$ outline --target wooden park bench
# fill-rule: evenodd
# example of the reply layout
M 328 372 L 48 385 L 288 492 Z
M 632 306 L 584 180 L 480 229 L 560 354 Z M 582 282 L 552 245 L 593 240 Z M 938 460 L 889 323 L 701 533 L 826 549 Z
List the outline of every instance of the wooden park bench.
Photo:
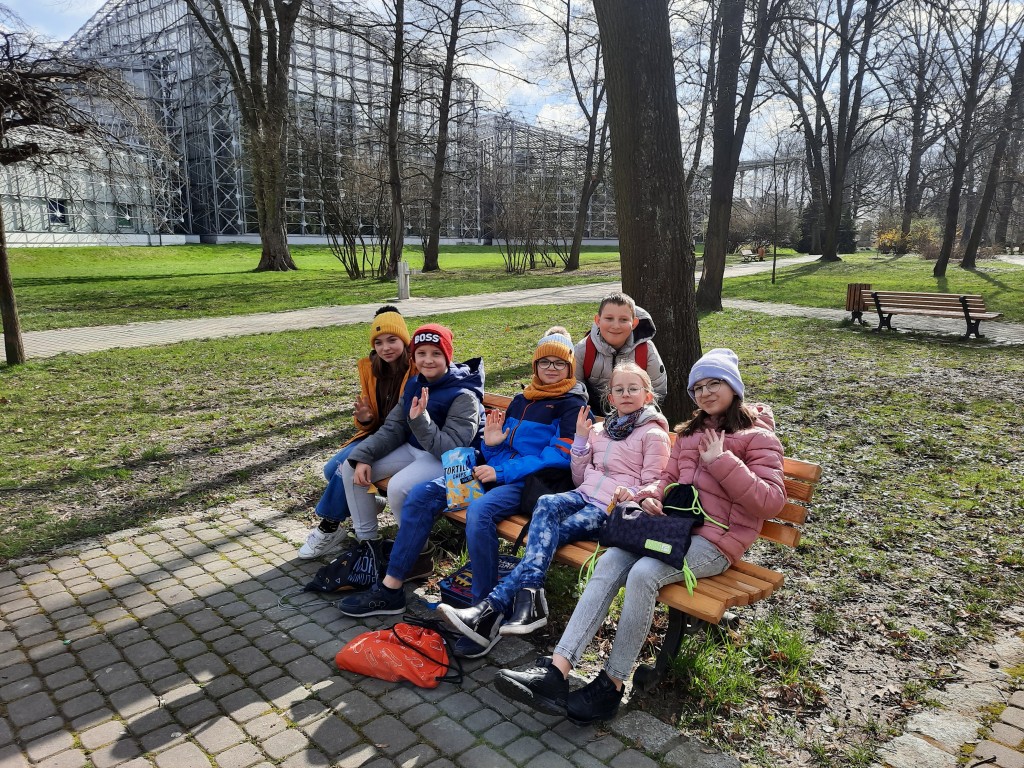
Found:
M 884 328 L 897 330 L 891 323 L 891 319 L 894 314 L 903 314 L 950 318 L 961 318 L 965 320 L 967 328 L 964 338 L 969 338 L 972 334 L 977 338 L 982 338 L 979 329 L 981 320 L 993 320 L 1001 317 L 1003 313 L 989 312 L 986 308 L 984 299 L 979 295 L 885 291 L 873 291 L 865 288 L 862 292 L 862 301 L 865 308 L 874 307 L 878 314 L 879 324 L 874 331 L 879 332 Z
M 659 593 L 658 600 L 669 608 L 669 626 L 655 666 L 643 665 L 634 676 L 634 687 L 642 691 L 648 690 L 664 677 L 671 660 L 678 652 L 684 635 L 716 625 L 721 621 L 727 609 L 752 604 L 770 596 L 784 584 L 784 574 L 744 560 L 737 563 L 718 576 L 699 579 L 692 596 L 681 583 L 665 586 Z M 784 462 L 787 503 L 778 517 L 763 524 L 760 538 L 795 549 L 800 540 L 800 528 L 806 521 L 808 505 L 821 475 L 821 466 L 785 457 Z M 554 559 L 580 569 L 598 546 L 596 542 L 580 541 L 560 547 Z M 514 515 L 497 523 L 498 536 L 510 542 L 522 541 L 520 535 L 529 520 L 521 515 Z M 487 409 L 505 410 L 511 401 L 510 397 L 485 392 L 484 404 Z M 466 510 L 450 511 L 444 513 L 450 519 L 465 525 Z

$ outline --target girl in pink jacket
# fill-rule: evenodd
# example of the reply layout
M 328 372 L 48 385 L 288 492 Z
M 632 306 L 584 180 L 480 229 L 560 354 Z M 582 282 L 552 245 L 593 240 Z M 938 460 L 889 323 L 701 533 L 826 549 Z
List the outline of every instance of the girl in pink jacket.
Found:
M 662 492 L 672 483 L 693 484 L 708 520 L 692 537 L 685 563 L 697 578 L 718 575 L 739 559 L 757 538 L 763 521 L 778 515 L 786 501 L 782 446 L 775 434 L 770 407 L 743 404 L 744 388 L 734 351 L 718 348 L 707 353 L 692 367 L 687 389 L 699 408 L 689 421 L 676 427 L 677 438 L 667 465 L 658 482 L 639 489 L 621 488 L 615 494 L 616 501 L 637 500 L 649 515 L 663 515 Z M 505 695 L 551 714 L 565 715 L 576 724 L 586 724 L 615 717 L 622 699 L 623 680 L 630 674 L 650 629 L 657 595 L 662 586 L 683 580 L 684 573 L 659 560 L 612 547 L 603 554 L 551 658 L 538 660 L 538 666 L 522 671 L 501 670 L 495 685 Z M 588 685 L 569 693 L 567 677 L 604 621 L 612 601 L 624 584 L 626 593 L 616 635 L 605 669 Z
M 548 566 L 558 547 L 573 541 L 597 539 L 616 494 L 645 495 L 656 493 L 670 452 L 667 421 L 654 404 L 655 397 L 648 372 L 630 361 L 614 368 L 607 395 L 612 411 L 603 424 L 594 425 L 585 406 L 579 411 L 571 454 L 571 471 L 578 490 L 540 497 L 530 522 L 528 543 L 522 561 L 479 603 L 465 610 L 442 604 L 439 609 L 447 622 L 481 649 L 473 655 L 483 655 L 504 635 L 529 633 L 547 624 L 548 610 L 543 588 Z

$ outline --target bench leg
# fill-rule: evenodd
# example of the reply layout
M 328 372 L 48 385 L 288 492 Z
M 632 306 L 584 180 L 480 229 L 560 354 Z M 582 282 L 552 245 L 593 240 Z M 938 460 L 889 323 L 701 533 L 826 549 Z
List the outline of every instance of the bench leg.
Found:
M 852 310 L 851 315 L 851 323 L 858 323 L 861 325 L 867 324 L 863 318 L 863 314 L 862 310 Z
M 879 311 L 879 323 L 875 330 L 876 333 L 880 332 L 884 328 L 893 331 L 897 330 L 891 323 L 892 314 L 884 314 Z
M 678 654 L 684 635 L 691 635 L 708 631 L 712 625 L 704 621 L 696 619 L 676 609 L 669 608 L 669 623 L 663 643 L 654 665 L 640 665 L 634 673 L 632 678 L 633 690 L 640 693 L 647 693 L 654 689 L 665 677 L 672 659 Z
M 964 337 L 966 339 L 970 339 L 972 334 L 979 339 L 984 337 L 980 332 L 980 324 L 981 320 L 967 318 L 967 331 Z

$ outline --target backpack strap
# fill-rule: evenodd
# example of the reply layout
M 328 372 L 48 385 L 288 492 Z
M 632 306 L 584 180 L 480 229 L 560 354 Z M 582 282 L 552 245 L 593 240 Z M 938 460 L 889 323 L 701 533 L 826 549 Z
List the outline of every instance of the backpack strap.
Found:
M 454 653 L 455 636 L 447 626 L 439 620 L 420 617 L 406 613 L 403 617 L 403 622 L 410 625 L 418 626 L 437 633 L 449 650 L 447 665 L 441 664 L 440 660 L 431 657 L 419 648 L 409 643 L 399 635 L 394 626 L 390 629 L 399 642 L 430 661 L 446 668 L 446 674 L 437 678 L 438 682 L 450 682 L 458 684 L 462 684 L 464 672 L 461 661 Z
M 634 351 L 634 359 L 636 364 L 642 369 L 646 371 L 647 369 L 649 345 L 646 340 L 636 347 Z
M 585 341 L 585 351 L 583 367 L 584 381 L 589 379 L 595 363 L 597 352 L 596 347 L 589 333 L 588 334 Z

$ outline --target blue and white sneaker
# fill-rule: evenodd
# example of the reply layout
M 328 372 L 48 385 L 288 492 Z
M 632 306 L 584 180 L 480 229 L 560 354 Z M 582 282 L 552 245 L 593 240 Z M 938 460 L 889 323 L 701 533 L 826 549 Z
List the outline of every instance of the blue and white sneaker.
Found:
M 455 656 L 462 658 L 472 659 L 481 657 L 485 655 L 502 639 L 502 635 L 496 634 L 485 647 L 477 643 L 468 637 L 460 635 L 453 645 L 452 650 Z
M 343 614 L 354 617 L 403 614 L 406 609 L 406 601 L 404 587 L 394 590 L 384 587 L 381 582 L 377 582 L 369 588 L 346 597 L 338 602 L 338 607 Z

